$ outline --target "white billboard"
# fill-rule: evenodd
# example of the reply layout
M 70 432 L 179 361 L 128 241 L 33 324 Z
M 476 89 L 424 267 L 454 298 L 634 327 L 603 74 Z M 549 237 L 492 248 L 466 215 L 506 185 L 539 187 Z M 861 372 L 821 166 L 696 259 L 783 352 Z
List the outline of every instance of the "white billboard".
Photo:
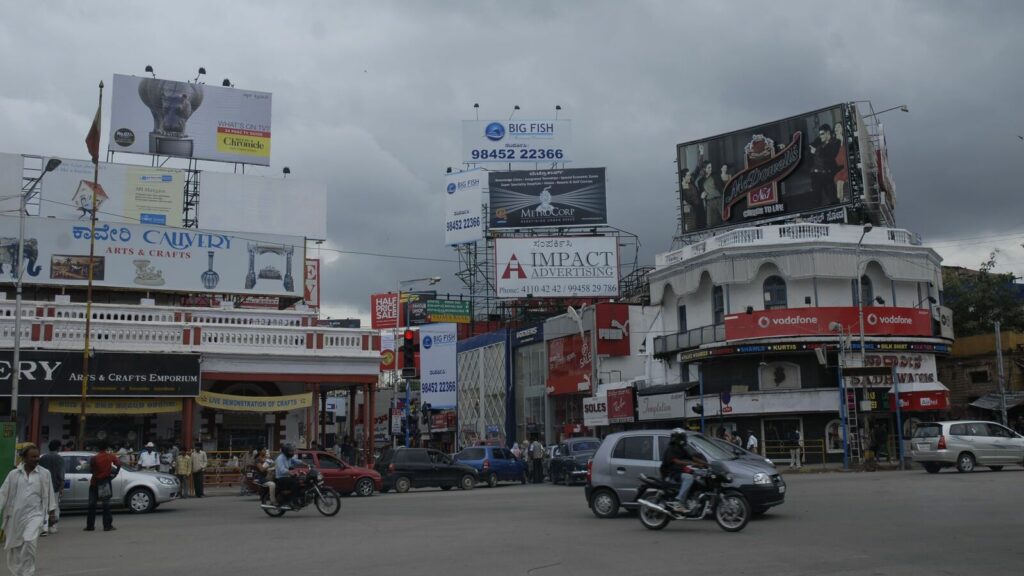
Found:
M 108 150 L 115 152 L 126 152 L 201 159 L 237 163 L 269 165 L 271 144 L 271 93 L 143 77 L 113 75 L 111 120 Z
M 24 162 L 23 155 L 0 153 L 0 212 L 16 214 L 20 203 L 19 196 L 23 183 L 23 170 Z
M 327 190 L 325 184 L 308 180 L 288 178 L 270 178 L 209 171 L 201 171 L 200 178 L 201 201 L 198 208 L 198 222 L 201 227 L 210 229 L 243 231 L 257 229 L 262 232 L 305 237 L 311 239 L 326 240 Z
M 101 163 L 99 165 L 99 181 L 101 189 L 97 190 L 98 220 L 106 222 L 154 224 L 181 227 L 182 221 L 185 171 L 145 166 Z M 92 191 L 89 185 L 94 179 L 94 166 L 91 161 L 62 159 L 60 166 L 41 180 L 41 194 L 40 215 L 57 218 L 90 221 Z
M 420 326 L 420 368 L 421 402 L 430 404 L 433 409 L 454 409 L 457 404 L 457 340 L 456 323 L 439 323 Z
M 599 396 L 587 397 L 583 398 L 584 425 L 590 428 L 609 425 L 607 406 L 607 398 L 604 394 Z
M 555 237 L 499 238 L 495 240 L 495 249 L 497 296 L 506 298 L 537 297 L 571 298 L 588 297 L 616 297 L 619 293 L 618 243 L 614 236 L 587 236 L 583 237 Z
M 303 297 L 304 241 L 301 237 L 247 233 L 239 237 L 231 233 L 136 224 L 103 223 L 96 226 L 95 247 L 94 285 L 99 287 L 144 290 L 148 289 L 180 292 Z M 87 286 L 91 230 L 88 222 L 31 217 L 26 220 L 25 248 L 26 260 L 24 282 L 31 284 L 73 286 Z M 0 254 L 15 255 L 18 235 L 19 218 L 5 216 L 0 218 Z M 0 282 L 14 282 L 9 255 L 6 260 L 0 259 Z
M 478 120 L 474 121 L 463 121 L 463 162 L 473 164 L 493 162 L 498 163 L 562 163 L 571 162 L 571 122 L 567 120 Z
M 482 217 L 483 191 L 483 185 L 486 180 L 486 172 L 480 168 L 463 172 L 447 174 L 446 179 L 445 214 L 445 245 L 452 245 L 475 242 L 483 238 L 483 221 Z

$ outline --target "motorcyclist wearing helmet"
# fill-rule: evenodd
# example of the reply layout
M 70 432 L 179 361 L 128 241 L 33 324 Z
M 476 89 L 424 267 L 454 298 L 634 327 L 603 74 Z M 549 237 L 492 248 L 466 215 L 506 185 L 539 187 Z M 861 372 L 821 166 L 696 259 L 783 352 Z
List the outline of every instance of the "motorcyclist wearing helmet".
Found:
M 277 501 L 276 494 L 278 490 L 286 491 L 290 490 L 293 493 L 298 484 L 297 479 L 291 476 L 289 472 L 293 465 L 308 466 L 295 456 L 295 447 L 291 444 L 284 444 L 278 457 L 276 458 L 274 468 L 274 482 L 267 482 L 271 503 L 275 506 L 280 506 Z
M 685 513 L 692 510 L 686 506 L 688 492 L 694 484 L 694 476 L 684 471 L 685 467 L 707 467 L 708 463 L 701 453 L 687 443 L 687 434 L 683 429 L 677 428 L 672 430 L 668 447 L 664 453 L 660 471 L 663 478 L 670 479 L 677 476 L 681 484 L 676 500 L 668 503 L 670 507 Z

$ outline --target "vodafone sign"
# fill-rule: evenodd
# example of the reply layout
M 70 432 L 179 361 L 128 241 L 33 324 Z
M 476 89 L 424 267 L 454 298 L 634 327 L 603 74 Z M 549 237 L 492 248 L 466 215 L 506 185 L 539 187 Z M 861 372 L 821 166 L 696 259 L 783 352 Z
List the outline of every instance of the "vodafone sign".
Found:
M 750 314 L 735 314 L 724 317 L 726 340 L 790 336 L 815 336 L 833 334 L 829 328 L 833 322 L 841 324 L 847 333 L 856 332 L 860 329 L 857 307 L 823 307 L 756 311 Z M 933 336 L 932 319 L 930 310 L 917 308 L 873 307 L 864 308 L 864 333 L 868 335 Z

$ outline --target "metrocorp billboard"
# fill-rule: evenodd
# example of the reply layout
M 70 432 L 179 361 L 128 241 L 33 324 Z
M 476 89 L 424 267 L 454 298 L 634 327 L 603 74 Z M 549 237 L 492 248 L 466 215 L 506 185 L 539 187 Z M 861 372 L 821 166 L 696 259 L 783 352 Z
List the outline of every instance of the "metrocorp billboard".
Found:
M 108 151 L 203 159 L 224 162 L 269 165 L 271 144 L 271 93 L 144 77 L 113 75 L 111 122 Z
M 101 190 L 97 190 L 98 220 L 106 222 L 137 222 L 180 227 L 182 223 L 184 182 L 186 173 L 181 170 L 145 166 L 104 163 L 100 162 L 98 173 Z M 58 168 L 41 180 L 41 195 L 40 216 L 88 221 L 91 217 L 92 191 L 90 185 L 94 177 L 94 166 L 91 161 L 64 159 Z
M 420 328 L 420 370 L 421 402 L 425 404 L 429 403 L 433 409 L 444 408 L 455 408 L 457 404 L 457 332 L 455 323 L 426 324 Z
M 482 202 L 483 184 L 486 178 L 486 172 L 480 168 L 463 172 L 447 174 L 445 188 L 445 245 L 454 245 L 475 242 L 483 238 Z
M 98 223 L 95 232 L 93 283 L 98 287 L 205 293 L 220 293 L 304 297 L 304 239 L 300 237 L 247 233 L 241 238 L 230 233 L 196 229 L 183 229 L 152 225 Z M 88 222 L 48 218 L 30 217 L 26 219 L 24 282 L 29 284 L 67 286 L 86 286 L 88 281 L 91 230 Z M 10 257 L 17 253 L 19 218 L 5 216 L 0 218 L 0 251 L 7 259 L 0 259 L 0 283 L 15 282 Z
M 497 296 L 509 298 L 533 297 L 614 297 L 619 295 L 619 259 L 617 238 L 611 236 L 498 238 L 495 242 Z
M 490 202 L 489 209 L 490 228 L 544 227 L 549 226 L 582 226 L 603 224 L 607 222 L 605 168 L 574 169 L 492 172 L 488 173 Z
M 546 162 L 555 163 L 571 162 L 571 122 L 567 120 L 478 120 L 476 121 L 463 121 L 463 162 L 473 164 L 492 162 L 501 163 L 519 162 L 542 163 Z

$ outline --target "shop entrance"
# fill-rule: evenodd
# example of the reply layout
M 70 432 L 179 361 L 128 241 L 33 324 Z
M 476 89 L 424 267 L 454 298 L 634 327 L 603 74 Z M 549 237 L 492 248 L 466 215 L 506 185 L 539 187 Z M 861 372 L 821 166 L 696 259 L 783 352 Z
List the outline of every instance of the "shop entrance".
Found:
M 125 447 L 137 451 L 148 441 L 155 440 L 151 438 L 145 438 L 145 433 L 142 416 L 110 415 L 90 415 L 86 419 L 86 445 L 95 446 L 98 440 L 105 440 L 113 447 Z
M 230 451 L 258 449 L 268 446 L 268 436 L 266 418 L 264 413 L 222 412 L 223 421 L 220 426 L 217 437 L 217 450 L 225 450 Z

